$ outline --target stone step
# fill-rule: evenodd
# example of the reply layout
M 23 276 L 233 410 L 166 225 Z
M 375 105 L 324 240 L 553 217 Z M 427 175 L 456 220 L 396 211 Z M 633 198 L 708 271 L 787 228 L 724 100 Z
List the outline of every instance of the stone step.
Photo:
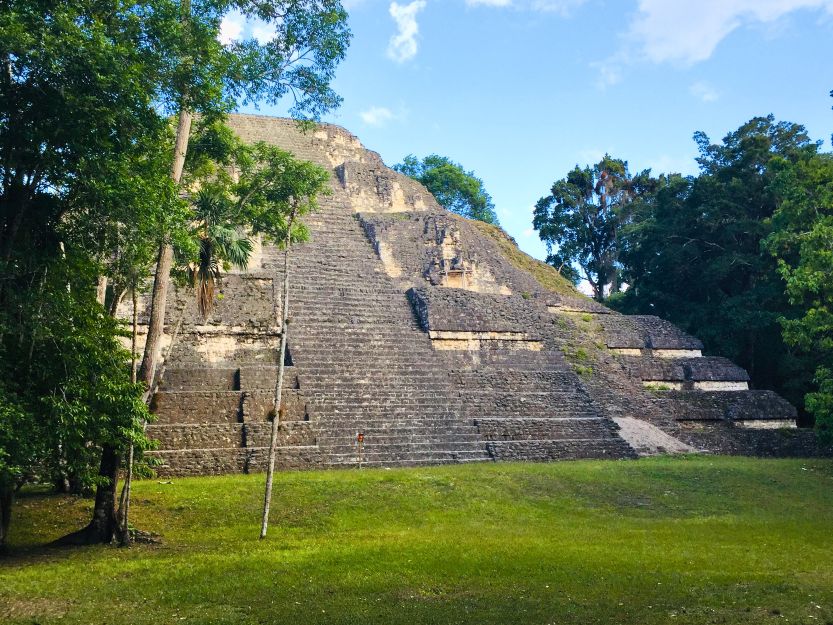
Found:
M 498 441 L 486 442 L 487 450 L 492 458 L 503 461 L 532 460 L 598 459 L 604 459 L 613 458 L 620 459 L 637 457 L 634 452 L 621 438 L 612 437 L 605 439 L 592 438 L 584 439 L 550 440 Z
M 242 420 L 242 413 L 243 393 L 239 391 L 160 391 L 155 393 L 150 405 L 150 410 L 156 414 L 156 423 L 162 425 L 200 423 L 214 423 L 223 424 L 237 423 Z
M 383 445 L 377 445 L 365 439 L 363 454 L 368 456 L 377 455 L 390 455 L 399 456 L 403 454 L 424 454 L 442 452 L 461 452 L 486 454 L 484 443 L 478 441 L 466 443 L 452 440 L 443 442 L 437 441 L 407 441 L 387 442 Z M 358 454 L 358 447 L 352 443 L 335 444 L 322 441 L 321 445 L 329 455 L 334 456 L 341 455 Z
M 459 462 L 469 460 L 488 460 L 489 456 L 482 450 L 458 450 L 454 451 L 448 450 L 426 450 L 422 451 L 404 451 L 397 453 L 390 453 L 378 452 L 362 454 L 363 464 L 371 465 L 375 463 L 393 462 L 401 464 L 417 461 L 430 463 L 445 462 Z M 359 464 L 359 452 L 328 454 L 328 464 Z
M 491 441 L 555 440 L 568 439 L 605 438 L 615 435 L 618 428 L 607 420 L 602 418 L 566 419 L 484 419 L 480 418 L 475 421 L 484 440 Z
M 237 449 L 220 448 L 211 449 L 164 450 L 145 452 L 149 456 L 160 460 L 161 464 L 155 467 L 156 473 L 162 477 L 212 475 L 234 473 L 246 473 L 265 470 L 268 454 L 268 448 L 259 448 Z M 322 451 L 316 446 L 286 446 L 277 449 L 276 468 L 280 470 L 305 469 L 320 467 L 323 463 Z

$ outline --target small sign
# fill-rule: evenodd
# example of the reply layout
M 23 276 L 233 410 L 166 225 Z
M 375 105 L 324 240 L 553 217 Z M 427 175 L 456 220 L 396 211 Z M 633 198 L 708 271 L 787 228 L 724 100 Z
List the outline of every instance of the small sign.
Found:
M 364 434 L 360 432 L 357 435 L 357 440 L 359 443 L 363 443 L 364 439 Z

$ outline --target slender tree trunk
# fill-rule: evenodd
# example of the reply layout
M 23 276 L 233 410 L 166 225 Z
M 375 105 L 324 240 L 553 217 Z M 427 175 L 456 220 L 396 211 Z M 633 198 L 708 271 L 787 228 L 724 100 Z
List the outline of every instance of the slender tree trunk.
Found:
M 289 289 L 289 259 L 291 240 L 291 231 L 296 215 L 297 209 L 293 208 L 288 224 L 287 234 L 284 245 L 284 270 L 282 294 L 281 333 L 278 369 L 278 375 L 275 388 L 273 406 L 273 418 L 271 432 L 263 513 L 260 535 L 260 539 L 266 538 L 269 514 L 272 494 L 274 471 L 282 402 L 282 394 L 284 375 L 284 364 L 287 344 Z
M 117 285 L 114 285 L 113 290 L 113 296 L 109 305 L 108 309 L 108 313 L 110 317 L 114 318 L 117 316 L 118 306 L 120 305 L 126 291 L 126 290 L 121 287 Z
M 121 495 L 119 508 L 121 525 L 121 541 L 122 545 L 128 545 L 131 541 L 129 530 L 129 514 L 134 458 L 134 445 L 131 443 L 129 447 L 127 461 L 127 472 Z M 132 291 L 132 324 L 131 347 L 131 381 L 135 384 L 137 380 L 136 357 L 136 349 L 138 325 L 138 295 L 135 287 Z
M 138 378 L 145 384 L 149 390 L 152 386 L 160 353 L 166 308 L 168 288 L 173 261 L 173 247 L 166 240 L 160 245 L 151 299 L 151 309 L 146 342 Z M 182 176 L 189 138 L 192 116 L 189 111 L 181 109 L 179 117 L 171 175 L 174 182 L 178 185 Z
M 132 322 L 131 345 L 131 382 L 136 384 L 137 378 L 137 345 L 138 323 L 138 295 L 135 286 L 132 290 Z
M 108 280 L 107 276 L 101 275 L 98 279 L 97 284 L 96 295 L 96 299 L 101 306 L 105 305 Z

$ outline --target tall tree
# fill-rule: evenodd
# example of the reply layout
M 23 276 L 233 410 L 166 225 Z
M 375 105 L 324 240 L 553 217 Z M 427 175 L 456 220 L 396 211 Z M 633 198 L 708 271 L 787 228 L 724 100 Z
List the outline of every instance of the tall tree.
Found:
M 814 387 L 806 395 L 805 409 L 814 417 L 816 429 L 822 442 L 833 443 L 833 278 L 833 159 L 832 154 L 819 154 L 792 164 L 785 159 L 773 163 L 775 178 L 772 187 L 782 200 L 772 219 L 773 232 L 765 240 L 766 248 L 778 259 L 778 270 L 785 283 L 787 295 L 791 304 L 797 307 L 798 314 L 780 319 L 786 344 L 798 350 L 813 372 Z
M 755 117 L 714 145 L 704 133 L 694 134 L 699 148 L 700 175 L 688 179 L 674 176 L 663 180 L 656 194 L 635 206 L 634 214 L 624 233 L 622 258 L 629 290 L 610 304 L 624 312 L 654 314 L 669 320 L 704 340 L 707 351 L 731 358 L 749 371 L 754 386 L 778 389 L 795 402 L 806 392 L 807 364 L 784 345 L 779 318 L 793 315 L 773 258 L 762 251 L 762 243 L 772 231 L 772 218 L 781 201 L 780 192 L 773 184 L 777 173 L 776 163 L 797 163 L 818 153 L 818 144 L 810 141 L 802 125 L 774 121 L 774 117 Z
M 169 189 L 149 155 L 165 148 L 165 124 L 155 107 L 160 91 L 161 52 L 155 41 L 156 24 L 163 23 L 164 4 L 97 0 L 71 0 L 61 3 L 9 0 L 0 12 L 0 261 L 0 337 L 4 376 L 25 362 L 25 372 L 4 388 L 14 403 L 37 418 L 46 460 L 28 468 L 41 478 L 46 471 L 80 485 L 101 484 L 90 534 L 112 536 L 114 516 L 105 510 L 114 490 L 114 474 L 109 470 L 98 477 L 88 470 L 97 459 L 117 457 L 128 441 L 141 436 L 134 386 L 130 386 L 126 358 L 115 339 L 119 326 L 105 315 L 90 289 L 101 273 L 102 246 L 98 234 L 106 231 L 124 205 L 141 196 L 144 202 L 131 206 L 138 216 L 150 203 L 165 208 Z
M 179 9 L 180 29 L 166 35 L 165 42 L 182 42 L 171 46 L 172 70 L 163 86 L 163 95 L 178 108 L 178 120 L 171 173 L 172 180 L 179 185 L 187 153 L 194 112 L 210 118 L 231 109 L 238 100 L 248 103 L 277 103 L 289 94 L 295 103 L 289 111 L 298 118 L 316 118 L 340 104 L 340 99 L 330 87 L 337 65 L 343 58 L 350 39 L 346 13 L 338 0 L 183 0 Z M 163 241 L 159 250 L 151 301 L 151 311 L 139 378 L 150 388 L 155 376 L 164 324 L 168 284 L 173 263 L 173 248 L 170 241 Z M 273 38 L 264 44 L 253 37 L 223 45 L 220 30 L 223 17 L 235 10 L 243 17 L 259 20 L 264 28 L 273 30 Z
M 483 183 L 473 172 L 467 171 L 460 165 L 443 156 L 432 154 L 421 160 L 412 155 L 406 156 L 402 163 L 394 165 L 393 169 L 418 181 L 426 187 L 443 207 L 450 211 L 468 218 L 498 225 L 498 220 L 492 198 L 487 192 Z
M 246 215 L 246 221 L 251 224 L 253 234 L 262 236 L 265 241 L 278 244 L 283 248 L 284 259 L 278 324 L 281 329 L 278 357 L 278 373 L 273 396 L 272 422 L 260 538 L 266 537 L 272 494 L 278 435 L 282 410 L 282 394 L 285 359 L 289 328 L 290 245 L 308 239 L 308 230 L 300 219 L 318 208 L 318 196 L 329 194 L 329 173 L 319 166 L 309 162 L 296 160 L 287 152 L 263 143 L 254 145 L 250 159 L 239 158 L 240 182 L 235 192 Z
M 550 194 L 539 199 L 534 210 L 533 226 L 547 246 L 549 263 L 563 271 L 565 266 L 577 265 L 581 276 L 589 283 L 597 300 L 602 301 L 608 292 L 615 293 L 619 291 L 621 266 L 619 261 L 620 247 L 619 234 L 622 227 L 629 220 L 632 203 L 652 191 L 656 183 L 647 169 L 633 177 L 628 170 L 627 162 L 606 156 L 594 166 L 576 167 L 564 178 L 553 183 Z M 564 274 L 572 278 L 575 274 L 569 270 Z

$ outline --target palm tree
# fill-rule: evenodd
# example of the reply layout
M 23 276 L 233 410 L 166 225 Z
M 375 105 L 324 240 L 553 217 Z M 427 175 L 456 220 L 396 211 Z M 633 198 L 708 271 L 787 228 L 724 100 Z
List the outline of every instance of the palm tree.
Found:
M 253 241 L 236 226 L 233 218 L 237 209 L 237 205 L 227 192 L 218 185 L 208 185 L 198 191 L 194 200 L 194 234 L 198 248 L 198 260 L 189 264 L 188 273 L 195 290 L 198 310 L 203 321 L 209 316 L 214 304 L 215 292 L 220 280 L 221 270 L 227 271 L 232 266 L 239 269 L 246 269 L 253 247 Z

